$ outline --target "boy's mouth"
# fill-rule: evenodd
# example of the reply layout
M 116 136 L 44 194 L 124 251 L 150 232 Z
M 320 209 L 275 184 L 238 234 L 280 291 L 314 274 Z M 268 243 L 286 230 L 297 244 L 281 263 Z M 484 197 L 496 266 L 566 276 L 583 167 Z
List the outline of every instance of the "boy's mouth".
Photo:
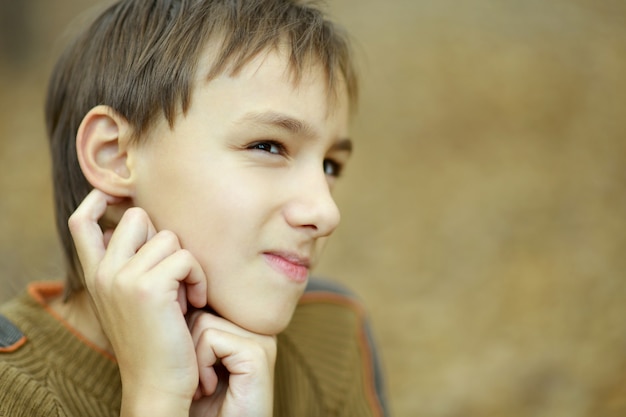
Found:
M 273 269 L 282 274 L 285 275 L 293 281 L 299 283 L 303 283 L 307 280 L 311 263 L 309 257 L 291 252 L 272 251 L 270 252 L 264 252 L 263 256 L 266 261 Z

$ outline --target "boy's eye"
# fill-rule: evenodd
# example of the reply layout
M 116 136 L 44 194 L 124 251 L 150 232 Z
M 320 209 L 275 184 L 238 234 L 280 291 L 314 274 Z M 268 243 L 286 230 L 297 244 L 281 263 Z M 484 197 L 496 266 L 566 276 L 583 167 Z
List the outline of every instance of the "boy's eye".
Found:
M 265 141 L 259 142 L 254 143 L 247 148 L 259 150 L 273 154 L 281 155 L 286 153 L 285 147 L 281 144 L 277 142 L 271 141 Z
M 323 168 L 325 175 L 333 177 L 339 177 L 341 173 L 342 169 L 342 165 L 335 161 L 331 159 L 324 159 L 323 164 Z

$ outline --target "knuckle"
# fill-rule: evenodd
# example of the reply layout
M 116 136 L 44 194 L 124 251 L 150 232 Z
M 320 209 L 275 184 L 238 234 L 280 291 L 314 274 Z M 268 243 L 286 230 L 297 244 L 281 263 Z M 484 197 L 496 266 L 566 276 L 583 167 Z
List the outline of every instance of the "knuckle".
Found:
M 204 337 L 218 337 L 221 331 L 217 329 L 216 325 L 218 321 L 216 317 L 209 313 L 205 312 L 199 312 L 198 315 L 193 324 L 193 331 L 198 332 Z
M 147 214 L 142 208 L 134 206 L 136 207 L 131 207 L 126 210 L 122 216 L 128 218 L 133 219 L 140 219 L 148 216 L 147 215 Z
M 93 282 L 93 287 L 96 292 L 101 293 L 107 289 L 111 274 L 105 267 L 101 266 L 95 270 L 92 280 Z
M 155 289 L 154 283 L 148 279 L 141 279 L 145 277 L 135 275 L 130 273 L 124 269 L 122 269 L 114 274 L 108 274 L 106 281 L 110 283 L 112 293 L 119 295 L 125 294 L 127 296 L 131 296 L 135 299 L 140 300 L 145 300 L 150 298 Z
M 82 218 L 79 213 L 75 212 L 69 216 L 69 217 L 67 222 L 69 230 L 72 232 L 76 231 L 80 226 L 82 222 Z
M 220 337 L 221 333 L 220 330 L 217 329 L 213 327 L 207 327 L 202 329 L 200 334 L 202 339 L 210 341 Z
M 165 244 L 170 247 L 179 247 L 179 241 L 177 236 L 174 232 L 167 230 L 163 230 L 158 232 L 155 236 L 156 237 Z
M 182 262 L 183 262 L 187 264 L 193 263 L 195 259 L 191 252 L 186 249 L 181 249 L 177 252 L 177 256 L 179 256 Z
M 277 354 L 277 342 L 275 337 L 269 336 L 264 336 L 262 340 L 260 345 L 262 348 L 264 352 L 264 354 L 271 358 L 275 358 Z
M 145 221 L 149 218 L 147 214 L 141 207 L 133 207 L 126 209 L 122 216 L 119 223 L 132 223 Z
M 260 344 L 254 343 L 250 346 L 249 350 L 253 358 L 264 358 L 267 356 L 267 352 L 264 346 Z
M 134 289 L 134 294 L 138 300 L 147 300 L 153 298 L 154 289 L 154 285 L 150 280 L 144 279 L 140 279 L 135 282 Z
M 206 330 L 212 329 L 211 325 L 214 323 L 213 316 L 210 314 L 202 311 L 196 321 L 196 326 L 202 328 Z

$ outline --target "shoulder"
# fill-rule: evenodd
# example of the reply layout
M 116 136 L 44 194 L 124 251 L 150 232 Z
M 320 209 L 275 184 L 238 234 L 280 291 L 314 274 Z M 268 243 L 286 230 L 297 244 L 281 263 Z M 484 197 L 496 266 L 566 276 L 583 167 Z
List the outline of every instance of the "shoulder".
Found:
M 119 403 L 121 396 L 121 384 L 116 363 L 87 344 L 79 333 L 71 328 L 49 308 L 43 297 L 52 286 L 30 286 L 28 292 L 0 306 L 0 337 L 6 347 L 0 354 L 0 416 L 48 416 L 85 415 L 82 410 L 93 410 L 93 415 L 119 415 Z
M 0 306 L 0 361 L 4 362 L 9 358 L 13 358 L 17 352 L 21 352 L 27 344 L 28 338 L 26 330 L 29 326 L 29 322 L 32 321 L 27 313 L 29 309 L 29 298 L 25 293 L 8 301 Z
M 64 415 L 59 408 L 55 397 L 45 384 L 45 372 L 42 372 L 42 358 L 33 349 L 20 325 L 24 319 L 20 313 L 24 302 L 23 298 L 17 298 L 0 307 L 0 416 L 9 416 L 13 417 L 26 416 L 60 416 Z
M 278 338 L 279 348 L 277 371 L 280 380 L 290 380 L 293 387 L 302 387 L 298 393 L 289 393 L 293 397 L 303 397 L 300 401 L 303 405 L 307 396 L 320 403 L 314 406 L 321 407 L 320 415 L 335 415 L 338 409 L 345 411 L 340 415 L 350 415 L 349 410 L 360 410 L 353 415 L 384 416 L 382 401 L 382 388 L 376 352 L 363 305 L 355 294 L 344 286 L 332 281 L 312 278 L 300 301 L 289 326 Z M 304 415 L 293 409 L 291 415 Z
M 9 319 L 0 313 L 0 353 L 5 353 L 14 352 L 24 345 L 26 341 L 26 337 L 17 326 L 12 323 Z
M 346 287 L 339 283 L 324 279 L 314 278 L 309 281 L 305 292 L 299 302 L 291 322 L 286 333 L 301 339 L 317 339 L 321 338 L 329 342 L 354 344 L 359 341 L 360 335 L 367 323 L 365 308 L 356 295 Z
M 323 346 L 316 346 L 319 352 L 328 350 L 327 354 L 336 354 L 335 349 L 345 352 L 349 345 L 353 350 L 361 346 L 363 333 L 367 325 L 366 312 L 361 302 L 354 293 L 341 284 L 327 280 L 314 278 L 310 280 L 305 292 L 301 298 L 288 328 L 285 332 L 288 336 L 296 340 L 303 346 L 309 346 L 312 340 L 324 340 Z
M 32 343 L 29 343 L 32 336 L 32 329 L 42 326 L 46 322 L 45 311 L 32 298 L 28 292 L 24 293 L 8 301 L 0 306 L 0 361 L 6 362 L 25 355 L 24 352 L 27 351 L 27 355 L 31 357 L 37 353 L 32 350 Z
M 0 366 L 2 370 L 0 374 L 0 384 L 7 386 L 11 384 L 10 379 L 24 379 L 29 374 L 34 377 L 41 369 L 41 364 L 45 362 L 45 357 L 41 355 L 41 350 L 32 342 L 30 331 L 39 316 L 31 312 L 32 308 L 29 304 L 29 297 L 19 296 L 0 306 Z M 5 393 L 2 388 L 0 392 Z
M 351 300 L 356 300 L 356 295 L 350 290 L 345 286 L 337 282 L 328 279 L 320 278 L 311 278 L 308 283 L 305 292 L 304 297 L 306 298 L 307 295 L 316 294 L 330 294 L 350 299 Z

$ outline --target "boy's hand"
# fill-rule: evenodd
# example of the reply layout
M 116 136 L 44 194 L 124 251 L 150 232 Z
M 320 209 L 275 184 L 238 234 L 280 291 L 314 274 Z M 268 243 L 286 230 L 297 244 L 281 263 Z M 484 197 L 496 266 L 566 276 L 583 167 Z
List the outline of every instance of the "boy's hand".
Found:
M 224 319 L 203 311 L 196 311 L 188 316 L 189 325 L 196 350 L 200 380 L 200 384 L 195 394 L 190 416 L 197 417 L 232 416 L 271 416 L 273 407 L 273 383 L 276 354 L 276 338 L 252 333 L 239 327 Z
M 85 199 L 69 220 L 69 225 L 84 272 L 86 288 L 97 316 L 119 364 L 122 381 L 122 416 L 250 416 L 271 416 L 273 403 L 273 378 L 276 349 L 276 338 L 251 333 L 226 320 L 202 311 L 194 311 L 185 319 L 188 303 L 197 308 L 206 307 L 207 289 L 206 278 L 197 260 L 187 251 L 182 249 L 176 235 L 163 231 L 157 233 L 146 212 L 138 208 L 127 209 L 114 232 L 103 233 L 98 223 L 110 205 L 119 204 L 120 200 L 94 189 Z
M 170 232 L 156 232 L 147 214 L 139 208 L 131 208 L 126 211 L 112 235 L 105 237 L 98 223 L 109 205 L 121 202 L 95 189 L 85 199 L 69 220 L 69 225 L 84 272 L 86 287 L 103 330 L 109 341 L 119 364 L 123 387 L 122 415 L 150 415 L 187 416 L 193 396 L 198 386 L 199 376 L 195 346 L 184 316 L 187 310 L 187 302 L 200 309 L 206 305 L 206 278 L 197 260 L 187 251 L 182 249 L 176 236 Z

